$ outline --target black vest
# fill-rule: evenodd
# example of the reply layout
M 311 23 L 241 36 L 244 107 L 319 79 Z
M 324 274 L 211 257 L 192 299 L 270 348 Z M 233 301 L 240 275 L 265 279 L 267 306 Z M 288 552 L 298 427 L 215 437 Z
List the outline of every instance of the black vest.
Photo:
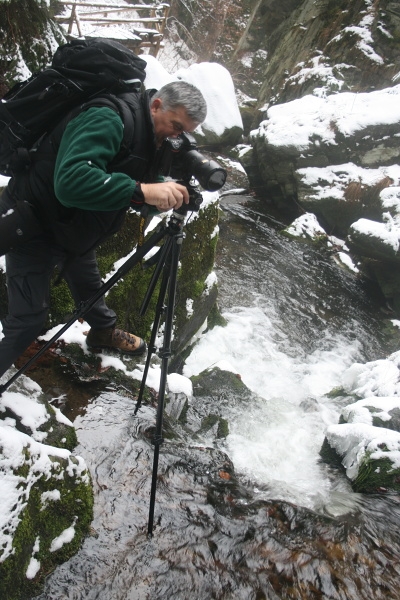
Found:
M 46 234 L 51 236 L 53 242 L 74 255 L 83 255 L 120 229 L 123 223 L 128 207 L 113 211 L 91 211 L 74 208 L 66 208 L 57 199 L 54 192 L 54 168 L 57 154 L 66 125 L 80 112 L 94 106 L 107 106 L 114 109 L 121 117 L 124 123 L 124 138 L 119 152 L 109 164 L 106 171 L 125 173 L 133 179 L 143 182 L 155 181 L 155 176 L 152 172 L 156 150 L 153 127 L 149 107 L 149 99 L 154 91 L 142 93 L 130 93 L 122 94 L 117 97 L 109 96 L 98 98 L 73 111 L 32 151 L 32 166 L 27 174 L 10 182 L 9 191 L 16 199 L 25 200 L 32 204 L 39 219 L 43 224 Z

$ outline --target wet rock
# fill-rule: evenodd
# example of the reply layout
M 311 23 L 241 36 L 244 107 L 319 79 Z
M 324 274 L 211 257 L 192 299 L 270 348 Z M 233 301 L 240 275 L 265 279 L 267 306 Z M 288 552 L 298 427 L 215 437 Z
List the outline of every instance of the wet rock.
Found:
M 254 490 L 253 485 L 236 474 L 227 455 L 214 447 L 191 443 L 189 438 L 167 441 L 161 446 L 152 537 L 145 535 L 148 522 L 153 447 L 145 433 L 155 417 L 154 407 L 144 406 L 134 418 L 131 400 L 108 393 L 94 399 L 86 413 L 78 419 L 78 429 L 90 470 L 96 474 L 94 481 L 96 501 L 92 526 L 97 535 L 87 538 L 78 553 L 47 578 L 44 590 L 37 600 L 57 600 L 61 590 L 77 598 L 96 596 L 109 600 L 119 597 L 131 598 L 132 590 L 141 597 L 208 600 L 212 597 L 222 598 L 228 594 L 238 600 L 259 599 L 317 600 L 322 597 L 341 597 L 356 600 L 371 597 L 383 600 L 388 591 L 396 598 L 398 552 L 394 525 L 400 516 L 397 503 L 383 500 L 381 506 L 366 504 L 365 516 L 359 513 L 355 504 L 351 513 L 339 518 L 327 517 L 289 503 L 262 499 L 262 490 Z

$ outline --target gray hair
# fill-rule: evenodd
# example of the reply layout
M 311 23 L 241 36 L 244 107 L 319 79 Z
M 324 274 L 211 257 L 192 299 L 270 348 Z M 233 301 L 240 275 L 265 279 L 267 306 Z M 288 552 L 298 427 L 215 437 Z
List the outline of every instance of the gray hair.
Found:
M 199 89 L 190 83 L 183 81 L 175 81 L 163 86 L 153 97 L 153 99 L 158 98 L 162 100 L 164 110 L 173 110 L 180 106 L 184 108 L 189 118 L 195 122 L 200 124 L 205 120 L 207 112 L 207 107 L 205 99 Z

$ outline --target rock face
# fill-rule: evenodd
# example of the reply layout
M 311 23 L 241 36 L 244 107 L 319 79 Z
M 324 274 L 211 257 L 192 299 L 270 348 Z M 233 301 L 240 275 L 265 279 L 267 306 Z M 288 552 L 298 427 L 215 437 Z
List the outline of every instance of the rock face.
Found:
M 393 268 L 398 259 L 398 204 L 393 201 L 399 183 L 396 165 L 400 162 L 400 115 L 387 107 L 399 105 L 400 10 L 397 3 L 386 0 L 362 0 L 333 2 L 259 0 L 253 3 L 239 3 L 233 0 L 226 13 L 222 39 L 215 44 L 212 59 L 229 67 L 240 101 L 247 147 L 242 144 L 235 148 L 234 153 L 246 170 L 253 190 L 289 221 L 306 212 L 314 213 L 326 232 L 346 239 L 364 273 L 378 282 L 390 306 L 400 315 L 400 281 Z M 196 45 L 187 34 L 185 40 L 191 50 L 196 53 Z M 190 24 L 202 18 L 191 13 Z
M 333 93 L 347 91 L 361 92 L 382 89 L 391 85 L 398 72 L 400 17 L 399 4 L 388 0 L 367 0 L 316 2 L 312 0 L 278 2 L 274 0 L 265 0 L 260 7 L 260 20 L 263 24 L 267 41 L 268 62 L 264 72 L 264 81 L 259 94 L 259 107 L 288 101 L 313 93 Z
M 277 28 L 269 43 L 270 52 L 263 85 L 258 98 L 259 124 L 250 134 L 251 147 L 241 159 L 254 189 L 290 220 L 305 212 L 314 213 L 327 233 L 345 239 L 362 272 L 378 283 L 390 307 L 400 315 L 400 277 L 396 268 L 399 258 L 400 231 L 399 176 L 400 149 L 399 74 L 398 67 L 400 14 L 396 3 L 361 1 L 350 4 L 302 2 Z
M 388 302 L 396 313 L 400 315 L 399 274 L 393 267 L 399 262 L 400 226 L 400 168 L 399 164 L 400 146 L 400 114 L 399 105 L 400 85 L 380 91 L 356 94 L 344 93 L 321 98 L 310 96 L 270 108 L 266 118 L 252 134 L 253 148 L 244 155 L 243 163 L 254 185 L 265 188 L 269 201 L 287 215 L 304 212 L 314 213 L 327 233 L 346 239 L 352 252 L 362 264 L 365 273 L 377 280 Z M 355 107 L 348 113 L 348 107 Z

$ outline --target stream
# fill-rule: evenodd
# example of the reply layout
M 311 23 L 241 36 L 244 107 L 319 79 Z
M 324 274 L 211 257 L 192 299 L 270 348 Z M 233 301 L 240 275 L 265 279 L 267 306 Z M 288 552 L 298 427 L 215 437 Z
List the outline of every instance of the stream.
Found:
M 147 529 L 153 450 L 151 442 L 156 406 L 146 405 L 134 416 L 135 402 L 128 394 L 112 386 L 95 396 L 75 419 L 79 445 L 74 452 L 84 457 L 93 477 L 95 504 L 92 529 L 78 553 L 48 577 L 43 593 L 35 600 L 228 600 L 399 599 L 400 551 L 400 503 L 397 494 L 363 495 L 353 493 L 343 473 L 320 462 L 319 452 L 327 425 L 338 422 L 341 405 L 325 395 L 340 383 L 341 374 L 351 363 L 379 359 L 389 352 L 382 325 L 381 298 L 373 296 L 370 285 L 338 267 L 331 254 L 283 237 L 279 232 L 283 225 L 265 211 L 262 201 L 246 196 L 227 196 L 221 199 L 222 213 L 216 269 L 219 283 L 219 307 L 228 324 L 203 333 L 184 366 L 183 374 L 190 377 L 216 365 L 234 372 L 253 393 L 253 401 L 244 403 L 233 395 L 219 399 L 218 412 L 230 422 L 227 439 L 192 440 L 182 429 L 165 439 L 160 451 L 153 537 L 147 537 Z M 175 427 L 167 415 L 166 428 Z M 192 410 L 196 410 L 196 396 L 192 401 Z

